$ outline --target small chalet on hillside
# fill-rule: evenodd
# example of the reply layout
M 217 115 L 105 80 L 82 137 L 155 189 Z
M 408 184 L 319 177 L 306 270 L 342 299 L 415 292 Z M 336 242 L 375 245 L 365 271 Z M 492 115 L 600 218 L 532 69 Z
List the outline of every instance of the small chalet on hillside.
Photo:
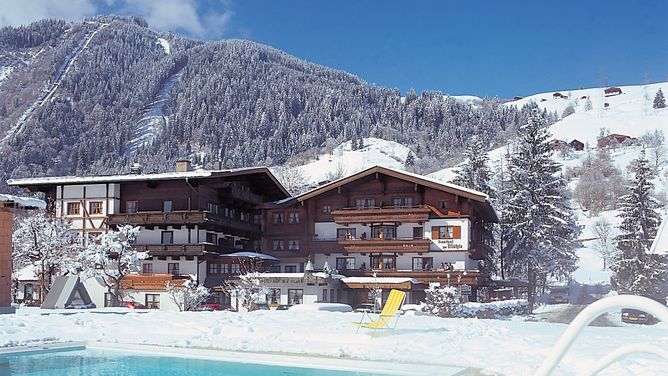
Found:
M 127 224 L 142 226 L 136 244 L 137 248 L 149 252 L 150 258 L 142 262 L 142 277 L 130 277 L 124 283 L 125 293 L 133 300 L 151 307 L 160 307 L 170 303 L 163 286 L 167 280 L 174 280 L 174 285 L 184 278 L 192 278 L 197 282 L 215 288 L 225 279 L 240 274 L 249 261 L 243 257 L 230 257 L 230 255 L 243 250 L 260 250 L 261 236 L 261 213 L 258 209 L 259 203 L 283 199 L 289 196 L 287 192 L 268 169 L 263 167 L 208 171 L 192 171 L 188 161 L 178 161 L 175 172 L 163 173 L 143 173 L 135 168 L 132 173 L 121 175 L 79 177 L 54 177 L 10 180 L 9 184 L 44 193 L 49 204 L 48 210 L 71 221 L 73 231 L 79 232 L 84 240 L 103 233 L 116 226 Z M 106 300 L 102 302 L 103 289 L 87 286 L 97 306 L 105 306 Z M 215 291 L 213 301 L 222 303 L 230 299 L 220 291 Z
M 491 237 L 484 229 L 484 222 L 497 222 L 498 218 L 485 194 L 411 173 L 375 166 L 294 197 L 262 206 L 264 229 L 261 249 L 281 260 L 274 272 L 303 272 L 305 260 L 313 261 L 316 270 L 327 264 L 343 276 L 342 282 L 349 288 L 344 300 L 354 305 L 368 301 L 370 288 L 380 287 L 385 297 L 392 288 L 407 291 L 410 303 L 424 299 L 424 291 L 430 283 L 450 284 L 460 287 L 462 294 L 475 301 L 478 287 L 489 285 L 489 277 L 479 272 L 479 262 L 487 256 Z M 328 300 L 325 290 L 319 300 Z

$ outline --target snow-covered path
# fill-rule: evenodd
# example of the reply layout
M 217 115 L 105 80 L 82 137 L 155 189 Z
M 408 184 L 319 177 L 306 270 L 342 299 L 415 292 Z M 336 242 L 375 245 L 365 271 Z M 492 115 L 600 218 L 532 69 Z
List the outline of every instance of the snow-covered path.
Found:
M 355 334 L 355 329 L 351 322 L 359 319 L 359 313 L 343 313 L 299 311 L 259 311 L 248 313 L 216 312 L 196 312 L 130 311 L 125 314 L 115 314 L 108 310 L 99 310 L 104 313 L 70 311 L 71 315 L 40 315 L 48 311 L 24 308 L 18 310 L 17 315 L 0 315 L 0 346 L 11 346 L 49 341 L 92 341 L 209 348 L 239 351 L 291 353 L 397 362 L 423 362 L 428 364 L 483 368 L 488 373 L 508 375 L 531 375 L 539 366 L 565 329 L 565 325 L 540 322 L 525 322 L 520 319 L 510 320 L 446 319 L 421 316 L 402 316 L 395 332 Z M 570 375 L 582 371 L 606 353 L 628 342 L 652 343 L 668 348 L 668 324 L 652 326 L 588 327 L 576 341 L 558 370 L 558 375 Z M 667 369 L 668 361 L 649 356 L 633 356 L 605 372 L 612 375 L 659 375 Z

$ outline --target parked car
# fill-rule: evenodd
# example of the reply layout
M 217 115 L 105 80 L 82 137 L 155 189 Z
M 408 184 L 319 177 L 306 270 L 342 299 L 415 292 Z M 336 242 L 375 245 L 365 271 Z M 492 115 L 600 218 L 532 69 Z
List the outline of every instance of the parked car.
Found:
M 549 304 L 567 304 L 569 301 L 569 286 L 551 286 L 549 294 Z
M 66 309 L 91 309 L 96 308 L 96 306 L 93 302 L 86 304 L 69 304 L 64 307 Z
M 380 310 L 376 308 L 374 304 L 370 303 L 365 303 L 358 305 L 354 310 L 354 312 L 359 312 L 357 313 L 363 312 L 376 313 L 380 313 Z
M 221 311 L 224 309 L 222 304 L 214 303 L 204 303 L 206 304 L 201 304 L 193 308 L 192 311 Z
M 651 324 L 655 323 L 654 317 L 650 314 L 636 309 L 624 308 L 621 312 L 622 317 L 622 321 L 626 323 L 643 324 Z
M 121 301 L 118 306 L 121 307 L 125 307 L 131 309 L 148 309 L 148 307 L 144 305 L 137 302 L 131 301 Z
M 288 310 L 290 307 L 290 305 L 278 305 L 276 308 L 276 310 Z
M 264 310 L 270 310 L 270 308 L 268 304 L 266 303 L 254 303 L 249 311 Z

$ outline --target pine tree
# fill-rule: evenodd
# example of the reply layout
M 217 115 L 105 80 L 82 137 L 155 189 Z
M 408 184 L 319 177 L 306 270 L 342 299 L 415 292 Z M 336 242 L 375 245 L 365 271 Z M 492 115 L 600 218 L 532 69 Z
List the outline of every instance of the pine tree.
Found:
M 415 158 L 411 150 L 409 152 L 404 163 L 404 169 L 407 170 L 411 170 L 415 165 Z
M 652 188 L 651 180 L 653 176 L 651 168 L 643 150 L 639 158 L 632 162 L 634 177 L 628 189 L 629 193 L 622 197 L 621 212 L 619 216 L 623 219 L 619 227 L 621 234 L 616 238 L 619 250 L 611 268 L 614 273 L 614 286 L 621 291 L 631 291 L 648 296 L 654 296 L 658 293 L 657 289 L 661 283 L 666 282 L 666 260 L 658 255 L 650 255 L 649 250 L 660 223 L 660 217 L 656 210 L 659 206 L 658 202 L 649 194 Z
M 492 174 L 488 165 L 489 159 L 482 141 L 480 137 L 473 137 L 467 148 L 464 152 L 464 155 L 468 160 L 461 168 L 456 171 L 456 176 L 451 183 L 482 192 L 493 198 L 494 196 L 494 191 L 490 184 Z
M 653 108 L 656 109 L 665 108 L 666 106 L 665 98 L 661 89 L 659 89 L 656 94 L 653 103 Z
M 508 162 L 509 178 L 508 202 L 503 221 L 507 225 L 506 244 L 503 251 L 508 274 L 527 279 L 529 284 L 529 305 L 533 307 L 537 287 L 544 288 L 548 277 L 568 277 L 576 268 L 577 257 L 574 251 L 578 244 L 577 238 L 581 229 L 576 225 L 572 210 L 567 206 L 568 198 L 566 183 L 559 175 L 562 166 L 551 159 L 552 149 L 549 141 L 551 137 L 539 112 L 535 111 L 525 126 L 521 127 L 515 149 Z

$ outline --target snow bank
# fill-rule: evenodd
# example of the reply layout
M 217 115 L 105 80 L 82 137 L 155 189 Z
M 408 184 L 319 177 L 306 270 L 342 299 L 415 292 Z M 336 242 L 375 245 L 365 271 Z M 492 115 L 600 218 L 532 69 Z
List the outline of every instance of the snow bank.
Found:
M 351 312 L 352 308 L 350 305 L 337 303 L 315 303 L 313 304 L 302 304 L 294 305 L 288 309 L 291 311 L 312 311 L 341 312 Z
M 125 344 L 150 344 L 167 346 L 194 347 L 238 351 L 292 353 L 319 356 L 354 358 L 393 362 L 419 362 L 429 364 L 484 368 L 484 372 L 509 375 L 532 375 L 567 327 L 562 324 L 508 320 L 447 319 L 425 316 L 401 316 L 395 331 L 382 333 L 363 331 L 356 335 L 352 322 L 360 319 L 360 313 L 290 311 L 256 311 L 248 313 L 237 313 L 220 311 L 208 312 L 127 311 L 121 313 L 104 309 L 81 312 L 70 311 L 68 315 L 56 314 L 42 315 L 45 311 L 33 308 L 19 308 L 16 315 L 0 315 L 0 347 L 49 342 L 86 341 Z M 574 344 L 555 374 L 570 375 L 583 371 L 603 355 L 620 346 L 630 342 L 652 343 L 668 349 L 668 326 L 598 327 L 587 327 Z M 626 358 L 608 370 L 606 374 L 656 375 L 665 373 L 668 361 L 649 355 L 638 355 Z

